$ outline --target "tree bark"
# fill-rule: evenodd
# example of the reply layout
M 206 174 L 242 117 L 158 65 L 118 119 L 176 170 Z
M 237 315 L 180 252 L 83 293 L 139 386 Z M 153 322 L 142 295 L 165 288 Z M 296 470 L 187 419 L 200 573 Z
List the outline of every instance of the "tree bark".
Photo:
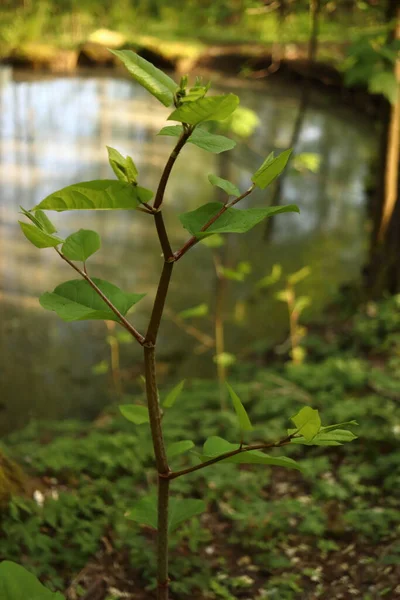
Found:
M 367 296 L 371 298 L 379 298 L 385 293 L 394 294 L 400 292 L 400 196 L 399 192 L 400 124 L 400 89 L 399 87 L 396 102 L 391 106 L 388 101 L 383 100 L 382 113 L 382 128 L 379 149 L 379 164 L 375 198 L 371 213 L 372 225 L 368 266 L 365 271 Z M 387 15 L 388 23 L 397 18 L 397 26 L 390 39 L 400 39 L 400 0 L 389 0 Z M 396 62 L 395 71 L 397 80 L 400 85 L 400 60 Z

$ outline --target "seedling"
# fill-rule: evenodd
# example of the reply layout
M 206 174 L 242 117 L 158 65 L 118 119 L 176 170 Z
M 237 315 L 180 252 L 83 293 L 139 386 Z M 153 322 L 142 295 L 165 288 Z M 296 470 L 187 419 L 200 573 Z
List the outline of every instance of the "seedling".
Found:
M 213 121 L 223 121 L 233 114 L 239 103 L 239 98 L 234 94 L 208 95 L 209 87 L 198 80 L 192 88 L 188 87 L 188 77 L 183 77 L 179 85 L 167 75 L 131 51 L 113 51 L 135 80 L 166 106 L 174 108 L 167 119 L 178 123 L 163 128 L 158 134 L 176 137 L 177 141 L 165 165 L 153 199 L 153 192 L 140 185 L 138 171 L 132 158 L 122 156 L 116 149 L 108 148 L 110 164 L 116 176 L 115 180 L 98 180 L 74 184 L 52 193 L 30 210 L 21 209 L 29 222 L 20 221 L 21 229 L 28 240 L 38 248 L 52 248 L 74 271 L 78 277 L 59 285 L 39 298 L 43 308 L 54 312 L 65 321 L 94 320 L 112 321 L 124 328 L 143 349 L 144 357 L 147 406 L 130 404 L 121 406 L 121 412 L 134 426 L 149 425 L 153 445 L 158 482 L 157 495 L 141 498 L 129 513 L 130 519 L 157 529 L 157 600 L 167 600 L 169 596 L 168 558 L 169 536 L 182 522 L 204 511 L 205 505 L 201 499 L 170 497 L 173 480 L 222 462 L 255 464 L 300 469 L 299 464 L 291 458 L 266 454 L 264 450 L 280 448 L 290 444 L 321 445 L 338 445 L 356 437 L 344 427 L 355 422 L 323 427 L 317 410 L 305 406 L 292 419 L 294 426 L 275 441 L 250 440 L 253 427 L 241 400 L 232 388 L 228 388 L 238 420 L 237 440 L 229 441 L 215 435 L 207 439 L 193 466 L 172 470 L 170 460 L 194 449 L 192 440 L 180 440 L 167 448 L 164 442 L 162 411 L 174 410 L 179 419 L 178 397 L 183 385 L 181 381 L 161 402 L 157 386 L 156 345 L 173 269 L 197 243 L 215 234 L 246 233 L 265 219 L 285 212 L 299 212 L 297 207 L 292 205 L 238 209 L 237 205 L 257 188 L 264 189 L 278 177 L 287 164 L 292 150 L 287 150 L 276 156 L 272 152 L 254 173 L 247 189 L 239 191 L 228 181 L 212 176 L 209 181 L 227 191 L 225 202 L 210 202 L 178 217 L 190 236 L 181 248 L 173 252 L 163 218 L 165 191 L 173 167 L 185 144 L 191 143 L 209 152 L 218 153 L 233 148 L 235 142 L 224 136 L 211 133 L 206 126 Z M 81 229 L 62 240 L 45 212 L 72 210 L 136 210 L 136 218 L 153 218 L 163 257 L 163 266 L 147 330 L 142 334 L 128 318 L 129 309 L 143 298 L 143 293 L 124 292 L 108 281 L 92 276 L 87 262 L 100 247 L 100 237 L 95 231 Z M 30 577 L 20 576 L 21 571 L 12 563 L 3 563 L 1 582 L 4 600 L 17 600 L 30 597 L 33 589 Z M 37 600 L 48 600 L 52 594 L 38 587 L 34 594 Z

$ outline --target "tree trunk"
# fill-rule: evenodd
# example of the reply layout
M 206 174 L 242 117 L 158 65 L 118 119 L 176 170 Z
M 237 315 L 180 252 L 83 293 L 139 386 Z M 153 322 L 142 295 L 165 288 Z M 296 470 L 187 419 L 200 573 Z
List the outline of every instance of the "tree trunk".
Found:
M 366 281 L 367 295 L 371 298 L 379 298 L 386 292 L 394 294 L 400 292 L 400 196 L 399 191 L 400 103 L 400 88 L 399 88 L 396 102 L 391 106 L 385 99 L 382 111 L 382 130 L 380 142 L 379 165 L 375 199 L 371 214 L 372 222 L 372 229 L 370 243 L 369 261 L 366 271 Z M 400 0 L 389 0 L 387 17 L 389 22 L 397 18 L 397 25 L 394 33 L 395 39 L 400 39 Z M 397 60 L 395 69 L 398 82 L 400 83 L 400 60 Z

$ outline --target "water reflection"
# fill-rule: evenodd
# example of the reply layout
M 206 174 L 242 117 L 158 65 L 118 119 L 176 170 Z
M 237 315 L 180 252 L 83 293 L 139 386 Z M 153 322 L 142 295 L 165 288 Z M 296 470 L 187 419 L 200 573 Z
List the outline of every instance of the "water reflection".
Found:
M 36 250 L 25 241 L 17 225 L 19 204 L 30 208 L 52 191 L 74 182 L 112 176 L 105 150 L 106 143 L 132 155 L 139 168 L 141 184 L 153 190 L 173 140 L 154 136 L 164 123 L 169 111 L 151 99 L 143 89 L 125 80 L 97 77 L 34 80 L 31 76 L 4 84 L 0 89 L 0 296 L 2 320 L 0 328 L 1 396 L 5 407 L 0 416 L 0 429 L 15 428 L 34 416 L 91 416 L 110 400 L 104 376 L 92 381 L 91 367 L 108 354 L 105 325 L 97 322 L 65 324 L 39 307 L 37 295 L 74 276 L 51 250 Z M 254 262 L 254 280 L 264 275 L 276 261 L 292 271 L 308 263 L 314 272 L 308 284 L 316 311 L 323 305 L 340 282 L 356 276 L 361 262 L 364 239 L 363 183 L 372 141 L 365 122 L 350 112 L 316 104 L 306 117 L 298 151 L 322 154 L 320 173 L 292 174 L 286 179 L 283 195 L 285 203 L 298 203 L 302 214 L 277 217 L 270 245 L 261 244 L 262 226 L 243 238 L 235 237 L 229 247 L 232 263 L 240 257 Z M 147 298 L 139 304 L 133 319 L 138 329 L 144 330 L 161 265 L 160 252 L 149 216 L 139 213 L 114 212 L 55 214 L 54 220 L 64 236 L 80 227 L 95 228 L 102 236 L 103 250 L 91 259 L 91 274 L 107 278 L 128 291 L 148 292 Z M 240 91 L 242 103 L 258 112 L 261 124 L 247 145 L 235 150 L 227 167 L 232 181 L 246 187 L 255 156 L 263 157 L 273 148 L 287 147 L 297 106 L 293 91 L 274 86 L 267 88 Z M 187 238 L 176 216 L 211 199 L 213 191 L 207 181 L 207 173 L 219 173 L 219 158 L 188 145 L 168 185 L 167 200 L 172 210 L 164 212 L 175 248 Z M 169 306 L 174 312 L 214 298 L 213 266 L 209 250 L 199 245 L 178 266 L 172 284 Z M 276 340 L 281 335 L 286 316 L 281 306 L 268 297 L 252 309 L 250 327 L 245 332 L 232 325 L 226 349 L 250 344 L 262 335 Z M 184 342 L 192 349 L 195 343 L 169 321 L 161 331 L 160 358 L 189 375 L 202 375 L 213 369 L 210 354 L 199 357 L 183 351 Z M 130 368 L 128 388 L 140 370 L 141 351 L 132 345 L 124 351 L 123 365 Z M 263 202 L 266 194 L 259 192 L 248 203 L 253 206 Z M 234 286 L 236 298 L 245 292 L 240 286 Z

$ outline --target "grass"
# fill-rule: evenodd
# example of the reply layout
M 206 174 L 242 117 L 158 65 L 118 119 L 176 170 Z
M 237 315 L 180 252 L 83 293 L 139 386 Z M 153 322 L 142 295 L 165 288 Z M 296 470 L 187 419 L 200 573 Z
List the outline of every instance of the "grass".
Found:
M 361 308 L 354 318 L 344 316 L 332 323 L 326 314 L 323 326 L 313 326 L 307 338 L 308 361 L 300 366 L 279 362 L 267 368 L 253 362 L 238 367 L 231 379 L 243 399 L 254 423 L 258 423 L 254 439 L 276 439 L 287 429 L 289 417 L 308 402 L 319 409 L 325 423 L 357 419 L 359 439 L 345 446 L 326 449 L 295 447 L 286 451 L 302 463 L 303 473 L 250 466 L 220 465 L 174 481 L 174 495 L 206 498 L 207 512 L 184 524 L 174 535 L 171 569 L 172 592 L 175 599 L 284 599 L 357 597 L 362 599 L 394 597 L 398 590 L 400 512 L 397 492 L 400 484 L 399 420 L 400 358 L 400 296 Z M 35 496 L 14 496 L 1 517 L 0 557 L 20 561 L 55 589 L 64 590 L 71 585 L 70 596 L 80 598 L 95 580 L 102 577 L 110 594 L 112 589 L 136 599 L 152 598 L 154 531 L 130 521 L 125 515 L 137 500 L 155 486 L 154 474 L 146 472 L 153 459 L 147 424 L 136 427 L 121 418 L 113 407 L 91 424 L 77 421 L 34 423 L 6 438 L 3 449 L 30 474 Z M 168 442 L 192 437 L 198 448 L 207 436 L 219 433 L 228 439 L 235 433 L 236 422 L 233 412 L 220 412 L 218 392 L 213 381 L 197 380 L 188 383 L 176 407 L 164 417 Z M 176 458 L 175 468 L 191 464 L 197 459 L 190 454 Z

